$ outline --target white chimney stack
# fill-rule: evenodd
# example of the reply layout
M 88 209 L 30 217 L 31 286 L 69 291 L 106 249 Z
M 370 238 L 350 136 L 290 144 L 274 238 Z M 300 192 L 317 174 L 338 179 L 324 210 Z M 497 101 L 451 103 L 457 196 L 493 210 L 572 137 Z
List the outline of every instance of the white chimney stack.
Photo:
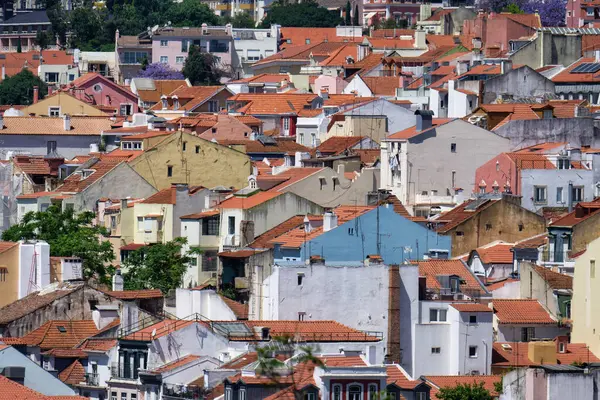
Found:
M 124 289 L 124 282 L 123 278 L 121 274 L 121 270 L 117 269 L 114 274 L 112 280 L 112 290 L 115 291 L 123 291 Z
M 326 211 L 323 217 L 323 232 L 327 232 L 337 227 L 338 222 L 338 218 L 336 214 L 332 211 Z
M 70 131 L 71 129 L 71 117 L 67 114 L 66 113 L 63 117 L 63 123 L 65 132 L 66 131 Z

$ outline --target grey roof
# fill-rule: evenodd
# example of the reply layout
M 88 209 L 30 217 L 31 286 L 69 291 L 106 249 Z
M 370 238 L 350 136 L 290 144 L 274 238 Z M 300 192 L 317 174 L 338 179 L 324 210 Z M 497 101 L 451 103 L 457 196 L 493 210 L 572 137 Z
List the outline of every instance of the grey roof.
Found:
M 151 78 L 134 78 L 131 80 L 135 83 L 135 87 L 139 90 L 156 90 L 156 87 L 153 79 Z
M 558 364 L 554 364 L 550 365 L 543 365 L 537 368 L 541 368 L 547 371 L 557 373 L 583 373 L 584 369 L 572 365 Z
M 543 27 L 536 30 L 543 32 L 548 32 L 554 34 L 560 35 L 571 34 L 577 34 L 600 35 L 600 28 L 578 28 L 556 27 Z
M 14 25 L 37 24 L 50 24 L 50 21 L 47 15 L 46 11 L 34 11 L 30 12 L 26 12 L 17 14 L 13 17 L 1 23 L 0 25 Z

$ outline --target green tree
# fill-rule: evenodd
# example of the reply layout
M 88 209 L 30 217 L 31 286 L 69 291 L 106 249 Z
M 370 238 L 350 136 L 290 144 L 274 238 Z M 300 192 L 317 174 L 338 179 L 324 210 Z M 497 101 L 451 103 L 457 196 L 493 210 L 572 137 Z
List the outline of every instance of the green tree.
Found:
M 437 395 L 438 399 L 443 400 L 492 400 L 492 396 L 488 390 L 484 388 L 483 381 L 478 384 L 460 384 L 454 387 L 441 388 Z
M 388 18 L 390 19 L 387 19 L 381 23 L 381 28 L 384 29 L 403 29 L 407 27 L 407 21 L 404 19 L 397 20 L 393 18 Z
M 232 17 L 225 18 L 224 23 L 231 23 L 234 28 L 246 28 L 250 29 L 255 27 L 255 21 L 249 13 L 243 12 L 244 13 L 239 13 Z
M 22 53 L 22 48 L 21 39 L 19 35 L 17 45 L 17 53 Z
M 47 86 L 39 77 L 35 75 L 28 69 L 24 68 L 22 71 L 15 75 L 5 78 L 0 84 L 0 104 L 23 105 L 28 105 L 32 103 L 33 99 L 33 87 L 38 86 L 40 99 L 44 97 L 44 93 L 47 93 Z
M 151 289 L 149 288 L 159 289 L 166 294 L 170 289 L 174 289 L 181 286 L 183 277 L 191 260 L 190 256 L 182 255 L 182 249 L 186 242 L 186 238 L 177 238 L 172 241 L 163 244 L 159 244 L 143 247 L 131 253 L 123 264 L 125 272 L 124 275 L 124 284 L 126 289 L 132 290 Z
M 351 7 L 350 1 L 348 0 L 346 4 L 345 11 L 345 24 L 346 26 L 350 26 L 351 24 L 351 12 L 352 8 Z
M 284 27 L 334 27 L 343 23 L 338 13 L 332 11 L 320 6 L 312 0 L 284 5 L 278 2 L 273 3 L 269 12 L 262 22 L 262 27 L 267 28 L 274 24 L 278 24 Z
M 182 71 L 184 75 L 194 86 L 203 85 L 216 85 L 220 83 L 220 79 L 223 75 L 223 71 L 219 69 L 218 63 L 218 59 L 210 53 L 202 52 L 200 50 L 197 46 L 191 46 L 188 52 L 188 56 L 185 61 Z
M 357 4 L 355 7 L 353 18 L 353 25 L 355 26 L 359 26 L 359 9 Z
M 50 256 L 78 257 L 83 260 L 84 278 L 94 278 L 103 283 L 109 283 L 113 268 L 108 265 L 114 258 L 113 248 L 110 242 L 106 239 L 110 233 L 105 228 L 92 224 L 96 214 L 90 211 L 75 214 L 72 209 L 62 210 L 58 205 L 52 205 L 46 211 L 27 213 L 19 224 L 13 225 L 2 234 L 2 240 L 8 241 L 29 240 L 44 240 L 50 245 Z
M 52 35 L 50 32 L 44 31 L 38 31 L 36 35 L 35 43 L 38 45 L 40 49 L 40 53 L 44 50 L 48 48 L 52 42 Z
M 98 51 L 104 43 L 105 33 L 104 35 L 105 23 L 105 12 L 84 7 L 79 7 L 72 11 L 69 16 L 69 22 L 71 34 L 70 40 L 72 48 L 78 48 L 84 51 Z
M 514 14 L 522 14 L 525 12 L 515 3 L 513 2 L 504 7 L 503 12 L 508 12 Z
M 205 23 L 209 25 L 216 25 L 218 22 L 218 18 L 211 9 L 207 5 L 196 0 L 184 0 L 180 3 L 174 3 L 169 9 L 167 13 L 168 19 L 172 24 L 174 26 L 193 26 L 198 27 Z

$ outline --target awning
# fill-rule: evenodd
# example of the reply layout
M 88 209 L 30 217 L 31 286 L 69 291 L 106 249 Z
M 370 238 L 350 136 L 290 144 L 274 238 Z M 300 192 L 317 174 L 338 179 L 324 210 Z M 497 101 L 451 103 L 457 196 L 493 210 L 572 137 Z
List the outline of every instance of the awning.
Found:
M 128 244 L 121 247 L 120 250 L 130 251 L 134 251 L 146 246 L 143 244 L 130 243 L 132 244 Z
M 236 251 L 227 251 L 219 253 L 217 254 L 221 257 L 230 258 L 247 258 L 253 255 L 264 252 L 266 250 L 240 250 Z
M 378 13 L 376 12 L 371 12 L 369 13 L 364 17 L 368 20 L 369 19 L 370 19 Z

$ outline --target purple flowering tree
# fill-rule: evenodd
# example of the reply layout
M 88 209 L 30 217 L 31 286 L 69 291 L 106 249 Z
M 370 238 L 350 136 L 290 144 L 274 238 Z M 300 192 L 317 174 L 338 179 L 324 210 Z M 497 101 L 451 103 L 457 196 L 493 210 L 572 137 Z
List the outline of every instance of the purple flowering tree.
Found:
M 185 79 L 182 73 L 171 68 L 169 65 L 161 63 L 153 63 L 146 66 L 145 69 L 140 70 L 137 77 L 144 78 L 150 78 L 156 80 L 168 80 Z
M 566 0 L 530 0 L 524 4 L 522 8 L 525 13 L 535 13 L 537 9 L 540 16 L 541 22 L 543 26 L 549 26 L 553 27 L 560 26 L 564 26 L 565 24 Z

